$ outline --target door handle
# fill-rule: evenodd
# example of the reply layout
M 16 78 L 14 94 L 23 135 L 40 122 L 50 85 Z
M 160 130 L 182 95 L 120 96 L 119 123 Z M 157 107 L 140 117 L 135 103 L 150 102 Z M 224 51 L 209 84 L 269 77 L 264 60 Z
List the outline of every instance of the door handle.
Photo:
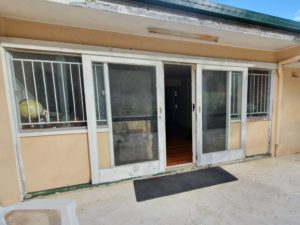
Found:
M 162 117 L 162 107 L 159 107 L 158 115 L 157 115 L 160 120 Z
M 195 111 L 195 105 L 196 104 L 192 103 L 192 111 Z

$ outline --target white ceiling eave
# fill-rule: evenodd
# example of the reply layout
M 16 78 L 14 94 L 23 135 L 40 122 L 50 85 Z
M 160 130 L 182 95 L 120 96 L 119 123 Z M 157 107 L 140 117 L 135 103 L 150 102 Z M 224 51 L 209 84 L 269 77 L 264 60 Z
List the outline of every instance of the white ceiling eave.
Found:
M 0 3 L 0 13 L 2 16 L 46 23 L 107 31 L 168 39 L 181 40 L 238 47 L 274 51 L 290 47 L 299 44 L 299 40 L 297 35 L 276 31 L 266 30 L 256 27 L 241 26 L 207 18 L 201 18 L 194 15 L 187 15 L 172 11 L 164 11 L 156 9 L 150 9 L 143 7 L 132 6 L 103 1 L 68 0 L 2 0 Z M 148 27 L 154 27 L 170 29 L 179 31 L 219 36 L 219 43 L 212 43 L 196 40 L 148 33 Z

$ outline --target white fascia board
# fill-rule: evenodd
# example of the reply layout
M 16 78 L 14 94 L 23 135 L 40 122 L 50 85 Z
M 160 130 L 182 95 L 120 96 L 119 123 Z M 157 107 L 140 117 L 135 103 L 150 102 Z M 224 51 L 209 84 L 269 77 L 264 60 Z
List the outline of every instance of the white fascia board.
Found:
M 252 35 L 261 37 L 281 40 L 293 42 L 299 42 L 299 38 L 297 35 L 289 34 L 285 32 L 266 30 L 253 26 L 241 26 L 234 24 L 223 22 L 216 20 L 205 18 L 201 18 L 187 14 L 183 13 L 179 14 L 171 10 L 167 11 L 164 11 L 156 9 L 150 9 L 145 7 L 139 6 L 140 7 L 135 6 L 122 4 L 99 0 L 92 0 L 88 1 L 84 0 L 48 0 L 46 1 L 80 7 L 103 11 L 141 17 L 158 20 L 177 23 L 182 24 L 187 24 L 202 27 L 213 29 L 222 30 L 241 33 L 248 35 Z

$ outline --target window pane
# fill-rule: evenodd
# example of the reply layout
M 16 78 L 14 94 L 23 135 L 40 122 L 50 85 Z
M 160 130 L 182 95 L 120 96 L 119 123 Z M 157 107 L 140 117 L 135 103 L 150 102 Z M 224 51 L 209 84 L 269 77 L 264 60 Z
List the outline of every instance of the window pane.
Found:
M 241 117 L 241 113 L 242 95 L 242 72 L 234 72 L 233 70 L 231 78 L 231 118 L 234 119 L 240 119 Z
M 27 53 L 21 53 L 12 53 L 12 61 L 14 76 L 14 81 L 15 95 L 20 121 L 20 129 L 27 129 L 54 128 L 68 127 L 86 126 L 86 120 L 82 71 L 82 67 L 80 61 L 76 62 L 74 57 L 66 57 L 62 56 L 46 55 Z
M 112 117 L 113 127 L 113 133 L 115 160 L 115 165 L 121 165 L 133 163 L 149 161 L 158 159 L 158 147 L 157 124 L 156 88 L 156 80 L 155 67 L 145 66 L 121 65 L 109 64 L 109 75 L 111 98 Z
M 241 148 L 241 115 L 242 95 L 242 72 L 240 72 L 232 71 L 231 80 L 231 114 L 230 125 L 229 144 L 228 149 L 232 150 Z
M 148 116 L 156 114 L 156 95 L 155 72 L 155 67 L 138 66 L 122 65 L 110 64 L 109 68 L 110 86 L 112 87 L 111 92 L 111 105 L 113 113 L 113 117 L 128 117 L 133 116 L 137 117 L 144 116 Z
M 107 125 L 107 116 L 106 105 L 105 86 L 104 79 L 103 64 L 101 63 L 94 63 L 92 64 L 93 72 L 93 78 L 95 97 L 96 117 L 97 125 L 100 126 Z
M 203 142 L 203 152 L 206 153 L 221 151 L 226 150 L 227 124 L 227 81 L 228 77 L 226 71 L 219 71 L 203 70 L 202 83 L 202 106 L 203 110 L 202 117 L 202 126 L 203 130 L 202 134 Z
M 247 109 L 247 116 L 250 117 L 263 117 L 268 116 L 269 110 L 269 101 L 270 79 L 270 72 L 265 70 L 258 70 L 250 69 L 248 75 L 248 88 Z

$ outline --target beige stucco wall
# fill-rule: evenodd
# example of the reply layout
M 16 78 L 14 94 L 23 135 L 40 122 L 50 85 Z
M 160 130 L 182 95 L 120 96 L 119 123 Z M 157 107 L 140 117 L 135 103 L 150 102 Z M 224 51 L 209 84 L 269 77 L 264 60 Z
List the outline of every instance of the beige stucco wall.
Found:
M 249 156 L 268 153 L 269 149 L 269 122 L 271 121 L 265 120 L 256 120 L 252 121 L 247 121 L 246 136 L 246 156 Z
M 79 184 L 90 182 L 90 169 L 89 164 L 88 141 L 87 134 L 70 134 L 66 135 L 56 135 L 32 137 L 21 137 L 21 149 L 24 166 L 24 170 L 26 183 L 26 191 L 31 192 Z
M 111 167 L 110 158 L 109 132 L 99 132 L 97 133 L 98 149 L 99 164 L 99 168 L 109 168 Z
M 241 147 L 241 123 L 239 122 L 231 122 L 230 131 L 230 145 L 229 149 L 233 150 L 234 149 L 240 149 Z
M 276 61 L 279 62 L 296 56 L 300 55 L 300 45 L 296 45 L 298 46 L 294 46 L 290 48 L 283 49 L 280 51 L 276 52 Z
M 277 155 L 287 154 L 300 152 L 300 69 L 286 68 L 284 69 L 283 80 L 282 107 L 281 116 L 280 134 L 279 145 L 277 149 Z M 297 77 L 292 77 L 293 71 Z
M 18 182 L 16 158 L 15 158 L 13 141 L 8 109 L 6 94 L 4 83 L 3 67 L 2 66 L 1 55 L 0 58 L 0 206 L 6 205 L 11 203 L 16 202 L 21 200 L 21 195 Z

